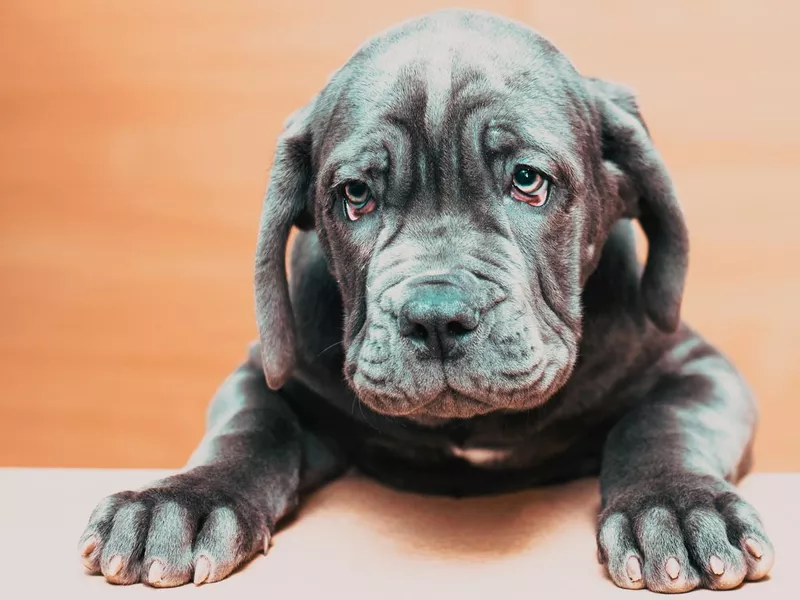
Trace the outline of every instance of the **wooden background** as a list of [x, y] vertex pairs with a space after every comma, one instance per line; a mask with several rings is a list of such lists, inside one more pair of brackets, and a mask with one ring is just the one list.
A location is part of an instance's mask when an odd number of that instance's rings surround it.
[[[216, 386], [244, 355], [247, 341], [255, 336], [251, 271], [258, 216], [275, 138], [286, 115], [313, 95], [365, 37], [403, 18], [450, 3], [421, 0], [382, 3], [363, 0], [298, 2], [163, 0], [3, 0], [0, 13], [0, 465], [177, 467], [201, 436], [206, 405]], [[532, 24], [558, 44], [583, 72], [625, 81], [638, 91], [646, 118], [674, 176], [689, 218], [693, 249], [684, 315], [738, 362], [760, 397], [764, 415], [756, 448], [759, 470], [799, 470], [800, 317], [798, 171], [800, 152], [800, 37], [796, 4], [769, 0], [575, 1], [497, 0], [457, 4], [488, 7]]]

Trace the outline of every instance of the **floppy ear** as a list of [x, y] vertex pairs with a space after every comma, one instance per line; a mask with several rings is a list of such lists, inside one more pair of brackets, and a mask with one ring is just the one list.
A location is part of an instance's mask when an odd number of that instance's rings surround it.
[[666, 332], [674, 331], [679, 325], [681, 304], [688, 263], [688, 235], [682, 212], [673, 185], [662, 160], [653, 144], [632, 92], [622, 85], [594, 78], [587, 78], [588, 86], [592, 90], [601, 122], [604, 160], [614, 166], [606, 170], [616, 177], [618, 191], [625, 204], [625, 217], [638, 219], [648, 240], [648, 256], [641, 282], [641, 290], [646, 312], [656, 326]]
[[312, 139], [310, 125], [313, 104], [293, 113], [285, 123], [285, 128], [278, 139], [269, 183], [262, 208], [255, 263], [255, 305], [263, 368], [269, 388], [279, 389], [291, 375], [295, 362], [295, 345], [294, 322], [289, 295], [286, 270], [286, 246], [292, 225], [307, 229], [313, 227], [313, 211], [311, 207], [310, 186], [312, 178]]

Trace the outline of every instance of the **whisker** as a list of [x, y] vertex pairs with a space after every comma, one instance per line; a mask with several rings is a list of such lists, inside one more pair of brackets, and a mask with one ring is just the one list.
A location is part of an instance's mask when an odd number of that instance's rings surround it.
[[375, 424], [371, 423], [364, 412], [363, 407], [363, 403], [359, 400], [356, 394], [355, 400], [358, 404], [361, 416], [365, 423], [366, 423], [373, 429], [379, 433], [383, 433]]
[[324, 349], [320, 352], [318, 353], [317, 357], [321, 356], [321, 355], [335, 347], [339, 345], [341, 345], [345, 342], [342, 340], [335, 342]]

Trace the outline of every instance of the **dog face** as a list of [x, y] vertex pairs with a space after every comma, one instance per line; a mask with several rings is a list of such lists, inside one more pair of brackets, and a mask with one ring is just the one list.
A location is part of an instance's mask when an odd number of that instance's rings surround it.
[[686, 262], [686, 230], [668, 177], [651, 143], [631, 96], [618, 86], [582, 77], [550, 43], [523, 25], [481, 13], [445, 11], [399, 26], [368, 42], [335, 74], [312, 104], [295, 114], [281, 138], [264, 207], [256, 268], [256, 293], [265, 373], [271, 386], [280, 386], [293, 365], [293, 333], [283, 268], [283, 250], [290, 225], [315, 228], [341, 292], [344, 308], [345, 376], [360, 400], [378, 412], [418, 419], [466, 418], [496, 410], [525, 410], [545, 402], [565, 383], [575, 363], [581, 334], [581, 292], [595, 265], [610, 227], [621, 217], [639, 217], [650, 241], [650, 255], [641, 286], [652, 321], [666, 331], [676, 328]]

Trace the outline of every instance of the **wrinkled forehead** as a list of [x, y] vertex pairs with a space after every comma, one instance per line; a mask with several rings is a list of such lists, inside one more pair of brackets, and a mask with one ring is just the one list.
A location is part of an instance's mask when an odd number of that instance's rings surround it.
[[476, 129], [475, 134], [489, 130], [489, 140], [510, 143], [514, 136], [519, 144], [537, 147], [555, 159], [567, 163], [566, 168], [581, 170], [576, 162], [587, 114], [580, 77], [571, 64], [554, 46], [533, 31], [523, 27], [511, 28], [504, 21], [502, 30], [494, 23], [441, 22], [427, 23], [423, 21], [389, 33], [366, 44], [331, 81], [333, 110], [326, 129], [330, 161], [337, 164], [382, 161], [386, 129], [398, 126], [417, 132], [432, 145], [440, 148], [461, 138], [464, 126]]

